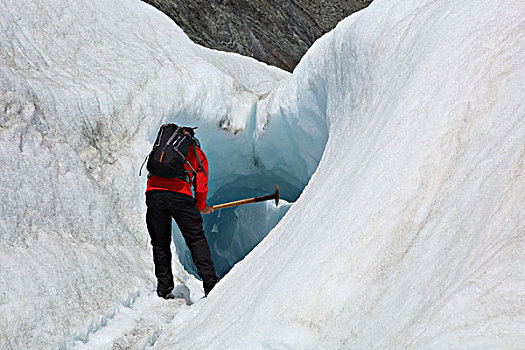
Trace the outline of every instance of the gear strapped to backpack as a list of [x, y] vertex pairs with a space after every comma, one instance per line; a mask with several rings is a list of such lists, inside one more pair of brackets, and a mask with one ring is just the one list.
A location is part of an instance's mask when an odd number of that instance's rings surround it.
[[[147, 159], [146, 169], [153, 175], [168, 178], [178, 178], [190, 183], [190, 177], [189, 172], [194, 173], [195, 180], [197, 171], [192, 167], [187, 158], [190, 147], [193, 147], [199, 163], [199, 167], [207, 177], [197, 152], [196, 146], [198, 142], [195, 137], [194, 128], [188, 127], [183, 127], [170, 123], [161, 126], [152, 149], [142, 165], [139, 175]], [[192, 171], [185, 170], [184, 164], [188, 164]]]

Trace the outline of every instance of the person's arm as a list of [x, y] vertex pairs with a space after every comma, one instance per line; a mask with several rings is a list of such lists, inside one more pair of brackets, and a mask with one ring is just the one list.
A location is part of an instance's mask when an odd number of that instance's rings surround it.
[[[197, 180], [195, 188], [195, 198], [197, 202], [197, 206], [201, 213], [206, 214], [213, 212], [213, 209], [206, 203], [208, 191], [208, 163], [207, 158], [203, 151], [197, 146], [195, 151], [197, 151], [196, 156], [199, 157], [200, 165], [197, 159]], [[200, 164], [203, 164], [201, 169]]]

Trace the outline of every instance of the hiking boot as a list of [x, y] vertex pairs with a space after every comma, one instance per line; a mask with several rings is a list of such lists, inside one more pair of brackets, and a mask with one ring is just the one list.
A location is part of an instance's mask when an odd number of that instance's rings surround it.
[[203, 283], [204, 293], [205, 291], [205, 297], [207, 297], [207, 296], [212, 289], [213, 289], [217, 282], [217, 280], [213, 280], [213, 281], [205, 283]]
[[171, 286], [165, 289], [157, 289], [157, 295], [162, 298], [167, 299], [172, 299], [175, 297], [171, 294], [174, 288], [175, 287]]

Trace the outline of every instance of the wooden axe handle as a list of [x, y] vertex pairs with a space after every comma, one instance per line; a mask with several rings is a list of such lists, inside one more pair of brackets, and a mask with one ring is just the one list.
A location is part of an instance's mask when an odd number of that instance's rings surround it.
[[279, 189], [276, 185], [276, 189], [274, 194], [266, 195], [240, 200], [235, 201], [216, 205], [212, 206], [213, 210], [232, 207], [247, 204], [253, 203], [275, 199], [276, 206], [278, 205], [279, 199]]
[[255, 203], [255, 198], [250, 198], [248, 199], [238, 200], [236, 201], [220, 204], [212, 206], [212, 207], [214, 210], [219, 209], [232, 207], [242, 205], [251, 203]]

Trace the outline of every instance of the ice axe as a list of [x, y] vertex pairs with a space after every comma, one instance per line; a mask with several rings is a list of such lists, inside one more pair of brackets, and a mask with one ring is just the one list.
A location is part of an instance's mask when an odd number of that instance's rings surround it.
[[212, 206], [213, 210], [227, 208], [247, 204], [254, 203], [271, 200], [274, 199], [275, 201], [276, 206], [278, 206], [279, 200], [279, 188], [277, 184], [275, 188], [275, 193], [273, 194], [264, 195], [256, 197], [240, 200], [229, 202]]

